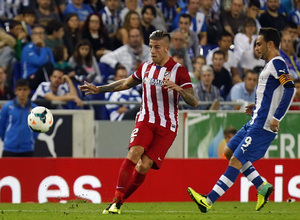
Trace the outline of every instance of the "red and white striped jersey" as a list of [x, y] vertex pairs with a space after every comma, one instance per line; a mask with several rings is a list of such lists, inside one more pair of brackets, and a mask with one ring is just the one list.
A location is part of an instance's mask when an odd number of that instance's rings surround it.
[[171, 57], [168, 61], [163, 67], [157, 66], [152, 62], [148, 61], [144, 62], [132, 76], [134, 79], [142, 81], [143, 92], [142, 97], [142, 102], [141, 109], [137, 115], [136, 122], [144, 121], [162, 126], [169, 129], [174, 132], [177, 131], [178, 121], [178, 111], [179, 99], [180, 95], [177, 91], [173, 90], [169, 91], [162, 87], [164, 79], [168, 79], [174, 82], [178, 85], [184, 89], [188, 88], [192, 88], [190, 77], [186, 68], [180, 64], [175, 62]]

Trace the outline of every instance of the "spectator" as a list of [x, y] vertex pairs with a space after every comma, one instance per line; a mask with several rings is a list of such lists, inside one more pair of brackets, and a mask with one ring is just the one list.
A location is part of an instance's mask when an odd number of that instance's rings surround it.
[[[0, 68], [0, 100], [11, 100], [14, 96], [13, 92], [12, 91], [12, 87], [11, 89], [10, 84], [7, 83], [6, 78], [7, 80], [7, 75], [3, 67], [1, 65]], [[0, 107], [1, 109], [1, 105]]]
[[53, 55], [51, 49], [45, 46], [45, 29], [41, 26], [37, 25], [33, 28], [31, 37], [32, 41], [26, 45], [23, 49], [21, 56], [22, 77], [29, 80], [31, 90], [35, 90], [41, 82], [49, 80], [48, 76], [50, 75], [53, 69], [54, 61]]
[[279, 0], [268, 0], [266, 2], [267, 11], [261, 15], [259, 19], [260, 23], [262, 27], [272, 27], [278, 30], [278, 31], [282, 31], [286, 25], [287, 19], [285, 15], [279, 12], [279, 8], [280, 4]]
[[169, 55], [172, 56], [175, 54], [180, 54], [184, 59], [184, 65], [188, 70], [190, 73], [193, 69], [192, 70], [192, 65], [190, 57], [189, 57], [187, 49], [185, 48], [183, 42], [184, 40], [183, 35], [180, 30], [176, 30], [172, 32], [171, 38], [171, 42], [169, 51]]
[[13, 64], [15, 61], [16, 60], [14, 51], [13, 49], [16, 44], [16, 39], [12, 36], [9, 34], [7, 34], [1, 27], [0, 32], [0, 64], [8, 74], [10, 77], [12, 74], [12, 70]]
[[36, 107], [37, 105], [31, 102], [29, 98], [30, 92], [29, 82], [24, 79], [19, 79], [16, 84], [15, 92], [16, 98], [4, 104], [1, 110], [0, 123], [0, 136], [4, 144], [4, 149], [2, 153], [2, 157], [32, 157], [33, 155], [35, 141], [39, 133], [33, 132], [28, 126], [27, 122], [27, 118], [28, 114], [32, 108]]
[[[239, 62], [244, 53], [245, 53], [250, 50], [250, 51], [254, 50], [253, 46], [255, 41], [257, 37], [257, 31], [256, 24], [255, 20], [251, 18], [247, 18], [245, 22], [241, 28], [241, 31], [235, 35], [234, 42], [234, 53], [238, 62]], [[244, 74], [239, 74], [242, 75]]]
[[47, 33], [47, 34], [45, 41], [45, 46], [51, 49], [58, 45], [63, 45], [63, 41], [64, 31], [63, 24], [58, 20], [50, 20], [47, 25], [45, 29]]
[[218, 41], [218, 47], [212, 50], [207, 54], [206, 59], [207, 65], [211, 65], [212, 63], [212, 58], [215, 51], [222, 50], [225, 55], [225, 60], [224, 67], [230, 72], [232, 76], [232, 80], [234, 84], [242, 81], [238, 73], [237, 66], [237, 61], [234, 53], [230, 48], [233, 42], [233, 39], [230, 33], [226, 32], [223, 32]]
[[90, 6], [95, 14], [96, 13], [97, 13], [104, 8], [104, 6], [102, 2], [102, 0], [101, 1], [99, 0], [84, 0], [84, 2], [82, 2]]
[[72, 57], [71, 56], [68, 62], [70, 65], [75, 71], [75, 77], [79, 82], [83, 83], [84, 81], [96, 83], [100, 83], [102, 82], [102, 78], [99, 67], [98, 63], [93, 53], [93, 51], [91, 43], [86, 39], [81, 39], [77, 44]]
[[56, 12], [53, 12], [53, 10], [51, 4], [51, 0], [37, 0], [38, 7], [35, 10], [36, 19], [36, 23], [42, 26], [46, 27], [49, 21], [54, 20], [56, 20], [60, 21], [60, 18]]
[[300, 35], [300, 0], [294, 0], [295, 4], [295, 10], [290, 14], [289, 19], [291, 21], [297, 25], [298, 35], [299, 37]]
[[139, 6], [139, 0], [124, 0], [125, 7], [120, 11], [121, 25], [123, 25], [124, 24], [126, 15], [130, 12], [128, 11], [136, 11], [136, 13]]
[[179, 18], [181, 14], [190, 14], [192, 19], [192, 23], [190, 27], [190, 29], [197, 33], [200, 40], [200, 43], [202, 46], [207, 44], [206, 24], [205, 17], [204, 13], [203, 13], [199, 11], [200, 7], [200, 1], [198, 0], [189, 0], [188, 4], [187, 9], [182, 10], [176, 17], [173, 22], [173, 29], [177, 29], [178, 27]]
[[111, 47], [108, 35], [107, 35], [105, 27], [101, 19], [101, 17], [98, 13], [94, 13], [89, 15], [85, 21], [83, 26], [82, 27], [82, 38], [90, 41], [91, 45], [93, 45], [93, 51], [97, 61], [102, 57], [105, 53], [110, 52]]
[[80, 25], [81, 27], [88, 16], [89, 14], [93, 13], [93, 9], [87, 4], [83, 4], [83, 0], [72, 0], [72, 3], [70, 3], [67, 5], [63, 14], [65, 18], [70, 13], [75, 13], [77, 14], [80, 21]]
[[248, 3], [248, 5], [246, 9], [246, 13], [247, 17], [254, 19], [256, 23], [256, 27], [258, 31], [259, 29], [260, 31], [261, 25], [258, 19], [259, 12], [260, 6], [260, 1], [258, 0], [250, 0]]
[[129, 75], [131, 75], [137, 68], [140, 64], [146, 61], [150, 61], [151, 59], [150, 52], [150, 48], [146, 45], [142, 43], [142, 38], [140, 30], [136, 28], [134, 28], [129, 31], [129, 39], [128, 44], [125, 45], [111, 52], [104, 55], [100, 60], [101, 63], [104, 63], [108, 65], [112, 68], [116, 68], [117, 64], [122, 64], [126, 69]]
[[[295, 81], [294, 79], [294, 83], [295, 85], [296, 91], [295, 95], [293, 99], [293, 103], [296, 102], [296, 103], [300, 103], [300, 79], [296, 79]], [[291, 106], [289, 110], [300, 110], [300, 106]]]
[[156, 30], [156, 28], [151, 24], [153, 20], [156, 16], [156, 11], [154, 6], [150, 5], [145, 5], [147, 6], [143, 6], [141, 13], [142, 14], [141, 25], [143, 36], [144, 44], [149, 45], [149, 37], [152, 32]]
[[[122, 105], [114, 104], [106, 104], [106, 106], [105, 106], [109, 113], [110, 120], [113, 121], [130, 120], [134, 120], [136, 115], [140, 108], [140, 107], [135, 105], [135, 104]], [[107, 100], [111, 102], [117, 102], [136, 101], [140, 102], [142, 101], [140, 93], [137, 91], [135, 87], [130, 88], [130, 89], [117, 92], [107, 93], [105, 93], [105, 100]], [[118, 81], [118, 80], [127, 78], [128, 74], [125, 67], [120, 66], [116, 68], [114, 77], [114, 81]]]
[[64, 44], [67, 46], [69, 55], [73, 54], [74, 49], [76, 46], [76, 45], [81, 38], [81, 34], [79, 20], [78, 15], [75, 13], [71, 13], [66, 16], [66, 17], [64, 25], [64, 31], [65, 33], [63, 37]]
[[159, 8], [163, 15], [165, 23], [166, 23], [167, 29], [169, 31], [171, 30], [173, 21], [177, 14], [177, 5], [176, 7], [177, 0], [164, 0], [166, 1], [161, 1], [156, 4], [156, 7]]
[[[233, 86], [230, 92], [230, 100], [233, 101], [243, 101], [245, 102], [245, 106], [251, 103], [254, 103], [255, 101], [255, 96], [256, 88], [258, 81], [258, 75], [255, 71], [251, 70], [248, 70], [245, 74], [244, 81], [236, 84]], [[235, 107], [234, 105], [234, 110], [239, 110], [241, 106], [237, 105]], [[240, 109], [243, 110], [245, 109]]]
[[224, 138], [220, 143], [218, 149], [218, 158], [222, 158], [226, 159], [225, 155], [224, 154], [224, 150], [228, 143], [237, 132], [237, 129], [235, 127], [231, 126], [228, 127], [223, 130]]
[[257, 70], [256, 72], [260, 73], [260, 70], [262, 70], [265, 64], [265, 61], [259, 58], [261, 57], [259, 55], [256, 50], [255, 52], [256, 39], [254, 42], [253, 49], [251, 50], [246, 51], [242, 56], [239, 64], [243, 71], [243, 77], [247, 71], [250, 70]]
[[22, 8], [30, 6], [29, 5], [29, 1], [20, 1], [16, 2], [9, 0], [4, 0], [0, 1], [0, 19], [3, 20], [9, 20], [14, 18], [20, 15]]
[[117, 31], [121, 26], [120, 10], [118, 9], [120, 2], [119, 0], [105, 0], [105, 7], [99, 12], [101, 16], [103, 22], [106, 28], [107, 32], [108, 36], [109, 34], [110, 39], [114, 39], [115, 35]]
[[27, 34], [27, 38], [30, 39], [30, 37], [32, 34], [32, 29], [35, 23], [36, 19], [36, 17], [35, 10], [31, 8], [26, 8], [24, 9], [23, 9], [21, 18], [22, 18], [21, 22], [25, 32]]
[[[213, 85], [212, 83], [214, 79], [214, 73], [213, 69], [209, 66], [208, 65], [204, 65], [201, 70], [200, 77], [200, 81], [196, 84], [195, 89], [195, 93], [197, 98], [200, 102], [201, 104], [201, 101], [209, 101], [213, 102], [213, 101], [222, 99], [221, 95], [220, 97], [220, 92], [219, 88]], [[208, 106], [200, 106], [200, 109], [209, 109], [210, 107], [210, 105], [206, 105]]]
[[[122, 45], [126, 45], [128, 42], [128, 33], [130, 29], [136, 28], [140, 30], [141, 32], [141, 23], [139, 14], [135, 11], [130, 11], [126, 14], [123, 26], [117, 31], [116, 38], [117, 41], [121, 42], [121, 46]], [[118, 44], [119, 46], [120, 44], [120, 43]]]
[[65, 45], [57, 45], [52, 50], [55, 62], [55, 68], [57, 68], [63, 70], [65, 74], [66, 74], [73, 80], [75, 80], [75, 72], [73, 68], [71, 68], [70, 64], [67, 62], [69, 58], [69, 56], [67, 48]]
[[199, 82], [200, 78], [201, 70], [203, 65], [206, 65], [206, 61], [205, 57], [200, 55], [200, 56], [195, 57], [192, 59], [193, 71], [194, 72], [189, 72], [189, 73], [193, 86], [197, 84]]
[[295, 53], [293, 53], [293, 41], [291, 35], [288, 33], [286, 33], [282, 35], [281, 40], [280, 48], [279, 52], [280, 56], [284, 59], [287, 65], [290, 74], [293, 79], [297, 79], [300, 78], [300, 65], [299, 60]]
[[[166, 31], [167, 29], [164, 19], [164, 17], [161, 11], [158, 7], [155, 7], [156, 5], [156, 0], [142, 0], [143, 7], [144, 6], [153, 6], [155, 10], [155, 13], [156, 15], [153, 20], [151, 24], [157, 29], [155, 30], [161, 30]], [[141, 8], [138, 8], [137, 11], [141, 16]]]
[[292, 21], [288, 21], [282, 32], [282, 35], [286, 34], [290, 34], [292, 38], [293, 44], [292, 51], [293, 49], [292, 53], [297, 54], [299, 50], [299, 45], [300, 47], [298, 40], [298, 32], [297, 25]]
[[22, 26], [22, 24], [20, 21], [12, 20], [9, 23], [9, 25], [10, 35], [14, 37], [16, 41], [16, 45], [14, 47], [15, 56], [18, 62], [21, 58], [21, 54], [22, 50], [28, 42], [27, 36]]
[[188, 51], [188, 53], [191, 59], [193, 59], [193, 57], [198, 56], [200, 55], [199, 40], [197, 34], [193, 31], [189, 29], [189, 28], [191, 24], [191, 16], [188, 14], [181, 14], [179, 18], [179, 25], [178, 23], [179, 28], [180, 32], [183, 34], [184, 40], [184, 46]]
[[238, 33], [239, 29], [244, 23], [247, 17], [243, 12], [244, 5], [244, 1], [242, 0], [232, 0], [231, 3], [229, 11], [223, 11], [220, 16], [220, 20], [225, 31], [226, 31], [231, 34], [231, 35], [234, 39], [234, 36]]
[[200, 0], [200, 11], [202, 11], [205, 15], [206, 25], [207, 31], [206, 29], [207, 35], [207, 44], [213, 45], [217, 45], [218, 37], [222, 34], [223, 30], [223, 28], [220, 21], [220, 10], [218, 6], [216, 10], [213, 6], [221, 3], [217, 0]]
[[227, 69], [223, 67], [225, 60], [225, 54], [223, 51], [219, 50], [217, 51], [215, 51], [212, 58], [212, 64], [211, 66], [214, 72], [214, 76], [215, 76], [212, 84], [216, 86], [216, 87], [220, 89], [220, 93], [224, 100], [226, 100], [232, 86], [232, 81], [230, 75], [230, 74]]
[[[39, 85], [37, 89], [33, 95], [31, 100], [34, 102], [37, 101], [45, 100], [54, 101], [73, 101], [75, 102], [77, 107], [81, 107], [83, 104], [82, 105], [82, 101], [78, 96], [77, 91], [72, 81], [68, 75], [65, 75], [63, 71], [59, 69], [54, 69], [51, 75], [50, 76], [50, 81], [48, 82], [43, 82]], [[68, 105], [71, 106], [73, 105]], [[68, 107], [71, 108], [73, 107]]]

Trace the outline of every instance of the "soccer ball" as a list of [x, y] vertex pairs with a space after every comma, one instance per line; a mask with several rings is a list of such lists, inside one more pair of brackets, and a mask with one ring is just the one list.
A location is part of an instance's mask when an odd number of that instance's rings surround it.
[[36, 132], [43, 133], [48, 132], [51, 128], [53, 124], [54, 120], [53, 121], [53, 116], [49, 109], [46, 108], [41, 106], [39, 106], [34, 108], [30, 111], [30, 112], [27, 119], [28, 125], [30, 129]]

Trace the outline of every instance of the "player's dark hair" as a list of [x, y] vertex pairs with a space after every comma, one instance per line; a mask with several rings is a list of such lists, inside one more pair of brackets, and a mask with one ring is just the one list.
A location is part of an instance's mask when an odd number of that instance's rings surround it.
[[213, 57], [217, 54], [222, 55], [225, 60], [225, 56], [226, 56], [224, 52], [220, 50], [218, 50], [213, 53]]
[[198, 55], [200, 56], [195, 56], [192, 60], [192, 64], [195, 64], [198, 58], [199, 59], [200, 58], [204, 60], [206, 65], [206, 58], [202, 55]]
[[147, 5], [143, 6], [141, 13], [142, 15], [147, 11], [145, 10], [150, 9], [152, 13], [154, 16], [155, 18], [156, 16], [156, 10], [154, 6], [150, 5]]
[[264, 27], [260, 29], [259, 34], [260, 36], [261, 34], [264, 38], [264, 41], [268, 42], [272, 41], [273, 42], [276, 49], [279, 49], [280, 41], [281, 41], [279, 31], [277, 29], [269, 27]]
[[84, 59], [85, 62], [87, 66], [91, 67], [93, 63], [93, 51], [92, 46], [89, 40], [87, 39], [82, 39], [77, 42], [75, 49], [73, 53], [73, 58], [76, 63], [82, 65], [84, 64], [82, 58], [81, 53], [80, 55], [79, 48], [82, 46], [89, 46], [89, 50], [90, 49], [88, 54]]
[[161, 30], [158, 30], [154, 31], [150, 34], [149, 39], [152, 40], [158, 40], [167, 39], [168, 43], [170, 43], [171, 37], [169, 33]]
[[191, 15], [183, 13], [183, 15], [182, 13], [179, 17], [180, 20], [181, 16], [183, 18], [188, 18], [191, 24], [192, 19]]
[[219, 41], [224, 37], [231, 37], [233, 41], [232, 35], [228, 32], [226, 31], [223, 31], [218, 40]]
[[291, 21], [287, 21], [283, 30], [283, 31], [289, 29], [287, 28], [297, 29], [297, 24], [295, 22]]
[[18, 87], [22, 87], [26, 86], [26, 87], [30, 88], [30, 85], [28, 80], [26, 79], [20, 78], [22, 79], [18, 79], [16, 83], [16, 89]]
[[49, 34], [49, 35], [53, 34], [54, 31], [58, 31], [61, 28], [63, 28], [63, 24], [59, 21], [55, 19], [51, 19], [53, 20], [50, 20], [46, 26], [45, 31], [46, 29], [47, 34]]

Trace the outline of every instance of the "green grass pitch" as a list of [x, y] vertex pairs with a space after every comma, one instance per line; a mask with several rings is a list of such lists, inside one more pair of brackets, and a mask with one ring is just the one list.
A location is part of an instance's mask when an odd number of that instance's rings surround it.
[[260, 211], [255, 211], [255, 202], [244, 203], [236, 202], [219, 202], [215, 203], [212, 209], [207, 213], [201, 213], [193, 202], [137, 203], [125, 203], [122, 208], [122, 215], [102, 215], [102, 210], [106, 207], [107, 203], [97, 204], [88, 203], [83, 201], [73, 201], [65, 204], [55, 203], [47, 203], [43, 204], [31, 203], [12, 204], [8, 203], [0, 203], [0, 219], [9, 219], [16, 220], [28, 219], [32, 220], [39, 219], [39, 220], [66, 219], [120, 219], [124, 220], [129, 219], [145, 220], [149, 219], [154, 220], [165, 220], [183, 219], [187, 220], [194, 219], [209, 219], [213, 220], [224, 219], [261, 219], [265, 220], [272, 219], [272, 220], [279, 219], [300, 219], [300, 202], [291, 202], [293, 203], [284, 202], [280, 203], [270, 202]]

